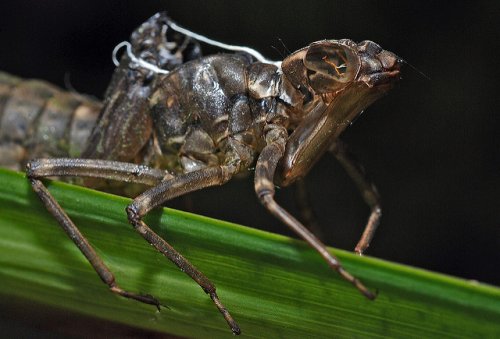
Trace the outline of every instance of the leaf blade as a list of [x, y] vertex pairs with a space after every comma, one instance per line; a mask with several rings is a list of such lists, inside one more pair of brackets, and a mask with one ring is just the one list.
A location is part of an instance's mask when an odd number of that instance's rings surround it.
[[[367, 301], [353, 288], [328, 269], [319, 256], [302, 242], [269, 233], [170, 209], [152, 212], [147, 219], [149, 224], [211, 279], [217, 286], [220, 297], [240, 324], [246, 337], [326, 337], [381, 336], [449, 337], [473, 336], [492, 337], [500, 335], [500, 327], [495, 320], [500, 319], [500, 290], [495, 287], [471, 282], [367, 257], [361, 257], [339, 250], [334, 250], [348, 269], [371, 287], [377, 287], [381, 293], [375, 302]], [[230, 337], [230, 332], [209, 299], [197, 285], [142, 240], [127, 223], [124, 209], [131, 200], [61, 183], [50, 183], [50, 190], [111, 268], [123, 288], [155, 295], [170, 308], [158, 313], [152, 307], [117, 297], [108, 291], [83, 257], [37, 200], [22, 174], [0, 169], [0, 278], [3, 283], [0, 293], [106, 319], [163, 332], [192, 337]]]

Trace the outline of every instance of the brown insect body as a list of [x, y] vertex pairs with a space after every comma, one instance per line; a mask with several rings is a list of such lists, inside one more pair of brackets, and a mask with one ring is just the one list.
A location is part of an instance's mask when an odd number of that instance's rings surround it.
[[21, 170], [28, 160], [34, 157], [59, 157], [80, 156], [100, 111], [101, 105], [98, 101], [71, 93], [65, 92], [54, 86], [39, 80], [25, 80], [0, 72], [0, 166], [17, 170]]
[[[81, 152], [84, 159], [37, 159], [29, 162], [27, 174], [35, 191], [49, 210], [89, 260], [101, 278], [114, 293], [143, 302], [159, 306], [157, 298], [124, 291], [115, 283], [113, 275], [38, 179], [49, 176], [80, 176], [140, 183], [155, 186], [134, 199], [127, 209], [129, 221], [144, 238], [191, 277], [208, 293], [234, 333], [240, 333], [239, 327], [219, 300], [213, 284], [198, 270], [142, 221], [143, 215], [174, 197], [211, 186], [223, 184], [250, 166], [255, 166], [255, 191], [262, 204], [274, 215], [297, 233], [323, 256], [327, 263], [369, 299], [376, 297], [361, 282], [344, 270], [340, 263], [313, 234], [274, 201], [274, 184], [288, 185], [306, 174], [318, 159], [327, 151], [333, 153], [355, 181], [372, 211], [363, 235], [356, 248], [358, 254], [367, 248], [377, 226], [380, 215], [379, 199], [374, 186], [364, 178], [362, 171], [349, 157], [338, 137], [365, 108], [388, 91], [399, 77], [400, 59], [369, 40], [358, 44], [348, 40], [325, 40], [316, 42], [286, 57], [280, 66], [256, 61], [247, 54], [223, 54], [201, 57], [198, 44], [181, 35], [167, 37], [166, 33], [170, 20], [163, 14], [157, 14], [136, 30], [132, 36], [132, 52], [139, 58], [170, 72], [164, 75], [139, 65], [126, 54], [115, 72], [100, 114], [96, 120], [95, 104], [84, 103], [72, 97], [65, 98], [72, 113], [60, 112], [66, 119], [64, 123], [56, 121], [49, 97], [64, 96], [57, 90], [47, 88], [48, 94], [39, 95], [31, 114], [21, 123], [9, 107], [16, 107], [4, 93], [20, 91], [23, 82], [0, 74], [0, 105], [4, 112], [0, 127], [1, 152], [6, 155], [4, 145], [18, 145], [37, 156], [55, 155], [60, 157]], [[80, 121], [77, 113], [80, 107], [95, 107], [85, 128], [69, 128]], [[78, 150], [59, 146], [76, 143], [74, 134], [89, 136], [86, 142], [80, 141]], [[45, 136], [53, 145], [46, 149], [40, 148], [39, 143]], [[22, 137], [10, 135], [16, 128], [23, 131]], [[13, 162], [25, 161], [28, 157], [24, 154]], [[20, 96], [14, 100], [22, 101], [27, 96]]]
[[[204, 57], [184, 64], [165, 76], [161, 76], [150, 100], [150, 114], [145, 114], [152, 117], [152, 143], [159, 146], [155, 157], [161, 163], [169, 163], [167, 169], [187, 172], [222, 164], [233, 164], [237, 173], [255, 163], [255, 158], [266, 144], [266, 128], [271, 125], [284, 127], [291, 134], [281, 166], [281, 185], [287, 185], [300, 176], [305, 175], [315, 161], [324, 153], [326, 149], [355, 118], [365, 108], [389, 90], [399, 75], [399, 67], [396, 55], [380, 49], [375, 43], [367, 41], [358, 45], [349, 40], [333, 41], [324, 40], [312, 44], [308, 47], [293, 54], [283, 61], [282, 72], [276, 66], [253, 61], [246, 56], [222, 54]], [[309, 56], [316, 54], [326, 56], [329, 60], [340, 59], [338, 55], [349, 55], [347, 70], [337, 74], [334, 67], [314, 70], [315, 64], [326, 62], [321, 59], [315, 60]], [[294, 76], [301, 73], [300, 79]]]

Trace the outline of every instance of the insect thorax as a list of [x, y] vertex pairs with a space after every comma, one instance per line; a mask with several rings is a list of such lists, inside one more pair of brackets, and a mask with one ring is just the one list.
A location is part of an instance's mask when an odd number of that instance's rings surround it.
[[271, 124], [279, 124], [287, 129], [291, 106], [279, 98], [281, 86], [281, 78], [276, 66], [263, 63], [253, 63], [247, 55], [235, 55], [219, 54], [186, 63], [160, 79], [157, 88], [151, 97], [151, 112], [153, 119], [155, 142], [159, 149], [153, 162], [160, 162], [169, 169], [179, 172], [187, 172], [219, 164], [238, 163], [239, 171], [250, 166], [259, 152], [265, 144], [265, 126]]

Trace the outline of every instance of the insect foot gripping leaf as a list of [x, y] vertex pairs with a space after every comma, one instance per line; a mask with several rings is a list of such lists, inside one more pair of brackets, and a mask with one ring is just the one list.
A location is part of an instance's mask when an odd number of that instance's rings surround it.
[[[149, 243], [197, 283], [210, 298], [234, 334], [240, 334], [240, 328], [221, 301], [212, 282], [168, 242], [151, 229], [143, 220], [148, 213], [173, 198], [198, 190], [226, 183], [236, 174], [255, 164], [255, 193], [266, 209], [293, 230], [320, 254], [331, 268], [369, 299], [376, 297], [361, 281], [349, 273], [321, 241], [274, 200], [275, 183], [285, 186], [304, 176], [325, 152], [333, 153], [357, 184], [372, 211], [356, 250], [360, 254], [368, 247], [381, 216], [379, 200], [375, 187], [365, 179], [360, 167], [352, 161], [338, 137], [364, 109], [388, 91], [399, 78], [400, 59], [371, 41], [329, 40], [318, 41], [292, 54], [281, 63], [269, 61], [257, 52], [244, 47], [221, 44], [175, 25], [163, 12], [149, 19], [133, 33], [109, 86], [102, 106], [44, 83], [25, 81], [12, 77], [0, 76], [0, 88], [7, 91], [0, 128], [1, 147], [16, 147], [12, 159], [1, 158], [11, 164], [27, 164], [27, 177], [38, 197], [90, 263], [101, 279], [115, 294], [159, 307], [159, 298], [128, 291], [120, 287], [111, 271], [41, 181], [45, 177], [85, 177], [84, 183], [97, 186], [110, 180], [151, 186], [133, 200], [126, 210], [130, 224]], [[197, 40], [240, 52], [236, 54], [220, 54], [202, 57]], [[33, 140], [41, 142], [33, 148]]]

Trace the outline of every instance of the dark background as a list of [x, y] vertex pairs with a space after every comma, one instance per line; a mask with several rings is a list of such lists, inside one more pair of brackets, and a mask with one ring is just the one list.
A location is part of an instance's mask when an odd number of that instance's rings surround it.
[[[428, 76], [430, 80], [409, 67], [404, 70], [403, 79], [390, 94], [374, 104], [343, 136], [378, 187], [383, 203], [383, 219], [368, 255], [474, 280], [500, 285], [500, 149], [500, 120], [498, 116], [499, 4], [494, 2], [455, 3], [435, 5], [431, 2], [314, 1], [287, 1], [282, 3], [266, 1], [233, 2], [155, 1], [1, 1], [0, 6], [0, 69], [24, 77], [45, 79], [64, 87], [65, 74], [69, 75], [72, 86], [79, 91], [101, 97], [113, 71], [111, 52], [114, 46], [127, 38], [139, 24], [158, 11], [165, 10], [180, 24], [194, 31], [227, 43], [252, 46], [271, 59], [282, 59], [280, 53], [286, 53], [279, 39], [292, 51], [323, 38], [350, 38], [356, 41], [368, 39], [399, 55]], [[327, 155], [316, 165], [307, 178], [312, 203], [329, 245], [346, 249], [354, 248], [369, 213], [353, 184], [333, 158]], [[255, 198], [251, 179], [234, 182], [193, 196], [194, 212], [276, 232], [290, 234], [286, 228], [267, 214]], [[278, 191], [277, 200], [294, 213], [293, 189], [288, 188]], [[204, 45], [205, 54], [217, 51]]]

